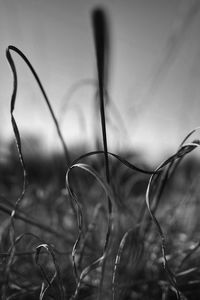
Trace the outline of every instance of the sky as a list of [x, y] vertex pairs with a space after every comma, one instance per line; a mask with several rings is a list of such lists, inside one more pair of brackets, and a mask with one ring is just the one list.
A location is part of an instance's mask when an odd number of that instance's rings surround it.
[[[103, 7], [106, 11], [109, 18], [111, 45], [110, 49], [109, 80], [108, 90], [111, 101], [107, 114], [108, 146], [110, 150], [118, 151], [131, 148], [136, 151], [140, 151], [147, 159], [159, 160], [176, 150], [182, 140], [190, 130], [200, 125], [199, 111], [200, 79], [200, 0], [123, 0], [106, 0], [102, 1], [90, 0], [0, 0], [0, 115], [1, 129], [0, 134], [1, 144], [13, 137], [10, 119], [10, 99], [12, 92], [12, 74], [6, 59], [5, 52], [8, 45], [13, 45], [19, 48], [28, 58], [37, 72], [49, 97], [51, 103], [60, 124], [66, 143], [70, 145], [79, 142], [88, 146], [90, 150], [94, 150], [95, 135], [99, 124], [99, 120], [96, 110], [95, 90], [96, 66], [92, 27], [91, 22], [91, 11], [97, 6]], [[47, 149], [60, 147], [54, 126], [49, 114], [47, 107], [35, 82], [27, 67], [18, 55], [12, 52], [18, 74], [18, 90], [16, 106], [14, 114], [22, 136], [27, 139], [30, 134], [34, 134], [41, 139]]]

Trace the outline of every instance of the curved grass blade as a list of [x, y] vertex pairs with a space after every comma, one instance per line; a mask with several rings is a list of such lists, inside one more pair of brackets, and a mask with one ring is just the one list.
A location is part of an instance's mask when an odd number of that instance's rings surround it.
[[[17, 88], [17, 74], [15, 65], [11, 55], [11, 51], [15, 52], [22, 58], [29, 68], [35, 79], [41, 91], [47, 105], [52, 118], [54, 123], [59, 137], [63, 148], [66, 161], [68, 165], [70, 161], [70, 158], [68, 150], [63, 137], [57, 120], [46, 93], [40, 80], [36, 72], [31, 64], [25, 55], [16, 47], [11, 45], [7, 48], [6, 52], [6, 56], [9, 63], [11, 67], [13, 74], [13, 82], [14, 86], [13, 87], [13, 93], [11, 101], [11, 113], [13, 117], [13, 113], [15, 105], [16, 100]], [[15, 134], [18, 135], [18, 129]], [[15, 121], [15, 120], [11, 122], [17, 123]]]
[[76, 290], [75, 290], [74, 294], [70, 300], [76, 300], [78, 296], [81, 285], [82, 282], [85, 277], [93, 270], [98, 269], [96, 268], [101, 267], [103, 262], [105, 258], [103, 254], [102, 256], [89, 265], [88, 267], [84, 268], [84, 269], [81, 273], [76, 286]]
[[158, 230], [161, 240], [161, 246], [163, 258], [163, 265], [169, 279], [169, 280], [173, 287], [175, 287], [178, 299], [181, 300], [180, 295], [180, 293], [177, 286], [175, 277], [174, 275], [169, 268], [166, 256], [166, 243], [165, 239], [164, 234], [158, 221], [151, 209], [150, 206], [150, 191], [152, 180], [152, 176], [149, 181], [149, 184], [147, 188], [146, 195], [146, 202], [148, 210], [152, 219]]
[[94, 209], [94, 211], [93, 215], [92, 220], [89, 224], [86, 231], [83, 241], [80, 246], [80, 256], [77, 263], [78, 267], [80, 266], [83, 258], [85, 246], [86, 246], [86, 241], [87, 243], [88, 238], [92, 232], [96, 224], [96, 221], [98, 217], [100, 210], [104, 208], [103, 207], [102, 204], [98, 203]]
[[11, 216], [11, 222], [16, 212], [17, 208], [19, 204], [23, 198], [26, 190], [27, 182], [27, 174], [25, 165], [22, 152], [20, 134], [14, 117], [15, 99], [16, 101], [17, 87], [18, 85], [17, 74], [14, 62], [9, 51], [10, 50], [7, 50], [6, 55], [8, 61], [10, 65], [13, 75], [13, 91], [12, 93], [10, 106], [11, 120], [15, 138], [18, 154], [22, 168], [23, 172], [23, 185], [22, 189], [21, 194], [17, 200], [15, 204], [15, 209], [13, 209]]
[[121, 258], [126, 241], [130, 232], [131, 231], [126, 231], [122, 239], [121, 240], [116, 257], [114, 267], [112, 278], [112, 299], [114, 300], [115, 298], [116, 291], [115, 286], [116, 277], [119, 264], [120, 264]]
[[[42, 85], [35, 71], [29, 61], [23, 53], [17, 48], [13, 46], [8, 46], [6, 53], [6, 57], [11, 68], [13, 75], [13, 89], [10, 106], [11, 120], [13, 129], [19, 157], [23, 172], [23, 185], [21, 193], [17, 200], [16, 199], [15, 207], [12, 211], [10, 219], [11, 222], [10, 233], [11, 244], [14, 245], [15, 234], [14, 223], [14, 218], [17, 210], [20, 203], [23, 199], [26, 191], [27, 181], [27, 174], [24, 160], [21, 145], [21, 140], [20, 135], [16, 121], [14, 115], [14, 111], [16, 102], [16, 98], [18, 85], [18, 81], [16, 68], [11, 54], [11, 50], [17, 53], [25, 62], [28, 66], [35, 78], [41, 90], [46, 102], [52, 117], [56, 126], [58, 134], [61, 140], [64, 150], [64, 152], [67, 163], [69, 163], [68, 151], [61, 133], [59, 127], [59, 126], [52, 109], [49, 101]], [[6, 268], [7, 278], [9, 277], [9, 267], [12, 265], [9, 263]], [[11, 262], [13, 259], [15, 250], [13, 250], [11, 254]]]
[[103, 189], [106, 195], [110, 197], [111, 200], [113, 204], [114, 202], [114, 197], [111, 189], [108, 183], [104, 182], [104, 181], [93, 168], [86, 164], [82, 163], [78, 163], [73, 165], [68, 169], [66, 177], [67, 177], [67, 185], [69, 188], [69, 172], [74, 168], [79, 168], [85, 171], [93, 176]]
[[[169, 179], [172, 176], [186, 154], [190, 152], [194, 149], [196, 148], [196, 146], [190, 145], [188, 144], [184, 146], [184, 145], [189, 137], [195, 132], [200, 129], [200, 127], [196, 127], [198, 128], [194, 129], [190, 132], [188, 134], [183, 140], [180, 145], [177, 151], [177, 155], [176, 159], [172, 159], [170, 163], [168, 164], [167, 169], [162, 172], [160, 173], [162, 174], [158, 174], [158, 177], [161, 176], [161, 177], [158, 183], [159, 186], [157, 190], [157, 194], [155, 198], [156, 198], [154, 202], [155, 202], [153, 211], [155, 215], [155, 212], [157, 208], [167, 182]], [[199, 140], [195, 140], [191, 143], [193, 144], [197, 144], [197, 147], [200, 142]]]
[[[135, 171], [149, 175], [151, 175], [155, 173], [155, 171], [147, 170], [145, 170], [136, 166], [125, 159], [121, 157], [121, 156], [111, 152], [107, 152], [108, 154], [109, 155], [117, 159], [118, 160], [127, 167]], [[72, 163], [72, 164], [76, 164], [77, 163], [81, 160], [90, 156], [102, 154], [104, 154], [104, 151], [100, 150], [98, 151], [92, 151], [84, 154], [75, 159]]]
[[153, 181], [155, 174], [155, 173], [159, 171], [172, 162], [179, 158], [183, 157], [192, 151], [197, 147], [199, 146], [199, 143], [187, 143], [189, 144], [182, 145], [177, 152], [169, 158], [163, 162], [156, 168], [155, 172], [150, 178], [146, 192], [146, 204], [150, 215], [152, 219], [158, 230], [161, 240], [161, 246], [163, 258], [163, 265], [166, 272], [168, 276], [168, 278], [170, 282], [176, 291], [177, 297], [177, 299], [181, 299], [181, 294], [176, 283], [176, 279], [175, 276], [169, 268], [166, 256], [166, 244], [164, 234], [160, 225], [154, 213], [151, 208], [150, 203], [150, 194]]
[[[6, 55], [6, 56], [10, 65], [13, 75], [13, 90], [11, 98], [10, 108], [11, 120], [13, 130], [16, 144], [19, 158], [22, 169], [23, 175], [23, 183], [21, 192], [17, 199], [15, 203], [15, 206], [11, 212], [10, 219], [10, 227], [9, 231], [10, 241], [13, 249], [7, 262], [5, 274], [7, 283], [8, 285], [9, 279], [10, 268], [13, 260], [15, 250], [14, 247], [15, 233], [14, 218], [19, 205], [23, 199], [26, 191], [27, 183], [28, 185], [27, 178], [27, 174], [23, 156], [22, 152], [20, 134], [14, 116], [14, 112], [15, 102], [17, 91], [17, 74], [16, 70], [15, 65], [9, 52], [7, 50]], [[6, 291], [7, 290], [3, 291], [3, 300], [5, 299]]]
[[66, 187], [68, 191], [69, 195], [72, 200], [73, 207], [75, 211], [77, 219], [78, 229], [78, 234], [75, 242], [73, 246], [72, 253], [72, 259], [74, 275], [75, 277], [77, 283], [78, 281], [78, 272], [76, 262], [76, 257], [77, 249], [79, 245], [82, 234], [83, 220], [83, 214], [82, 209], [77, 196], [74, 192], [70, 186], [69, 179], [69, 173], [71, 169], [72, 168], [68, 169], [66, 176]]
[[[196, 127], [196, 128], [190, 131], [183, 140], [180, 145], [179, 148], [180, 149], [193, 134], [194, 133], [199, 130], [200, 130], [200, 127]], [[176, 169], [181, 162], [183, 158], [183, 157], [181, 158], [177, 161], [176, 162], [173, 167], [171, 171], [171, 173], [174, 173]], [[198, 139], [197, 142], [198, 143], [199, 143]]]
[[[139, 257], [141, 256], [143, 249], [143, 245], [141, 248], [141, 243], [139, 233], [138, 231], [139, 227], [137, 226], [134, 228], [130, 229], [124, 233], [124, 234], [120, 242], [115, 260], [114, 267], [112, 275], [112, 299], [114, 300], [117, 295], [116, 284], [117, 276], [118, 271], [121, 261], [125, 246], [126, 246], [128, 238], [132, 235], [131, 239], [131, 244], [128, 244], [127, 248], [131, 250], [132, 252], [132, 248], [134, 242], [134, 255], [133, 259], [131, 256], [131, 264], [133, 265], [137, 264], [137, 263], [140, 259]], [[130, 252], [127, 256], [126, 264], [130, 264]], [[126, 277], [126, 282], [124, 282], [125, 286], [129, 285], [128, 284], [127, 279]], [[120, 286], [122, 289], [123, 284], [124, 283], [120, 281]], [[118, 299], [120, 299], [120, 295], [118, 295]]]
[[8, 257], [6, 265], [4, 272], [4, 283], [2, 287], [2, 300], [7, 299], [7, 293], [9, 282], [10, 275], [11, 269], [11, 267], [13, 263], [15, 257], [16, 251], [16, 246], [25, 236], [29, 235], [37, 239], [41, 242], [41, 239], [37, 236], [35, 234], [29, 233], [23, 233], [13, 240], [10, 248], [8, 251], [6, 256]]
[[[42, 244], [38, 246], [37, 246], [36, 250], [35, 259], [36, 264], [38, 265], [42, 275], [46, 281], [47, 282], [47, 286], [45, 288], [45, 284], [43, 282], [40, 295], [40, 300], [41, 300], [44, 298], [45, 294], [49, 288], [50, 287], [51, 287], [56, 277], [58, 280], [58, 284], [59, 282], [58, 288], [56, 294], [56, 299], [64, 300], [65, 299], [64, 294], [63, 285], [59, 267], [57, 263], [55, 255], [53, 249], [50, 245], [46, 244]], [[51, 279], [49, 279], [47, 273], [46, 273], [44, 268], [39, 262], [40, 253], [42, 249], [46, 250], [51, 256], [53, 262], [54, 268], [55, 266], [55, 271]]]
[[[26, 236], [30, 236], [35, 239], [39, 241], [40, 244], [44, 244], [45, 242], [40, 237], [33, 233], [29, 232], [26, 232], [20, 235], [16, 238], [14, 244], [16, 245], [11, 245], [10, 250], [9, 248], [8, 252], [0, 253], [0, 257], [6, 257], [10, 256], [10, 254], [13, 248]], [[36, 251], [34, 250], [32, 251], [15, 252], [14, 255], [15, 256], [31, 255], [36, 254]], [[72, 253], [69, 251], [61, 252], [55, 248], [54, 251], [60, 255], [69, 255]]]
[[[184, 145], [189, 137], [195, 132], [200, 129], [200, 127], [197, 127], [197, 128], [191, 131], [184, 139], [181, 143], [178, 149], [176, 154], [172, 155], [167, 161], [166, 159], [166, 164], [165, 168], [158, 173], [156, 179], [154, 179], [154, 183], [152, 187], [152, 190], [154, 185], [156, 187], [156, 191], [152, 203], [152, 212], [155, 214], [159, 204], [166, 185], [167, 181], [172, 177], [185, 155], [195, 149], [199, 144], [199, 140], [194, 140], [191, 145], [190, 143]], [[148, 219], [145, 226], [144, 227], [143, 231], [145, 235], [147, 235], [151, 228], [150, 219]], [[140, 221], [141, 223], [145, 216], [145, 209], [141, 210], [142, 213], [140, 217]]]
[[[196, 128], [190, 131], [183, 140], [180, 145], [178, 149], [179, 150], [183, 145], [184, 147], [184, 145], [189, 138], [190, 137], [197, 131], [200, 130], [200, 127], [196, 127]], [[182, 157], [177, 161], [176, 162], [172, 168], [171, 172], [170, 173], [174, 172], [176, 168], [177, 168], [184, 156]], [[193, 143], [197, 142], [195, 143], [199, 144], [199, 140], [194, 140]]]
[[[107, 254], [107, 249], [104, 247], [102, 256], [96, 260], [89, 266], [84, 269], [81, 273], [80, 278], [78, 275], [76, 260], [76, 256], [77, 250], [79, 246], [82, 234], [83, 228], [82, 230], [83, 224], [83, 214], [80, 203], [79, 203], [77, 195], [75, 194], [70, 185], [70, 173], [73, 168], [79, 168], [85, 171], [93, 176], [103, 189], [107, 197], [109, 197], [110, 201], [114, 204], [114, 197], [111, 189], [108, 183], [104, 182], [104, 180], [98, 175], [96, 171], [86, 164], [77, 163], [77, 164], [72, 165], [68, 170], [66, 176], [66, 186], [68, 190], [69, 194], [74, 202], [76, 208], [78, 227], [78, 235], [75, 243], [73, 247], [72, 254], [73, 267], [76, 280], [78, 285], [80, 285], [80, 281], [91, 271], [98, 266], [100, 262], [105, 259], [105, 257]], [[110, 239], [110, 230], [108, 235], [108, 232], [106, 233], [105, 244], [108, 244], [108, 240]], [[112, 215], [109, 215], [109, 218], [112, 222]]]
[[196, 128], [190, 131], [183, 140], [180, 145], [180, 147], [182, 147], [191, 135], [197, 131], [200, 130], [200, 127], [196, 127]]

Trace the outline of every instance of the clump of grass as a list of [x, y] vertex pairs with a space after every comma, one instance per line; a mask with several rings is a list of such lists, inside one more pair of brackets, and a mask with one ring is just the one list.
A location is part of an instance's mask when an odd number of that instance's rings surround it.
[[[92, 14], [97, 67], [97, 92], [102, 132], [102, 148], [77, 156], [73, 161], [63, 138], [58, 122], [39, 78], [26, 56], [17, 47], [9, 46], [6, 53], [13, 75], [13, 89], [10, 112], [23, 178], [22, 189], [20, 190], [18, 181], [0, 198], [0, 210], [2, 217], [0, 236], [1, 279], [0, 284], [2, 299], [106, 299], [111, 300], [144, 299], [197, 299], [200, 292], [200, 285], [198, 264], [200, 243], [197, 237], [198, 222], [194, 224], [189, 236], [182, 225], [180, 216], [186, 215], [189, 205], [181, 205], [179, 198], [183, 198], [184, 191], [176, 188], [182, 179], [186, 188], [190, 189], [190, 180], [197, 179], [199, 169], [188, 179], [183, 177], [184, 167], [181, 169], [185, 159], [200, 145], [199, 140], [188, 141], [199, 128], [195, 129], [188, 134], [176, 152], [164, 161], [154, 170], [150, 170], [146, 167], [137, 166], [138, 162], [131, 163], [129, 158], [110, 152], [107, 145], [106, 114], [107, 89], [109, 58], [109, 34], [108, 21], [104, 10], [97, 8]], [[65, 159], [65, 174], [61, 171], [66, 180], [66, 186], [61, 188], [57, 181], [51, 178], [41, 187], [38, 183], [28, 182], [28, 175], [22, 149], [22, 141], [14, 114], [17, 92], [17, 73], [11, 52], [16, 52], [26, 63], [38, 83], [56, 127], [63, 148]], [[190, 200], [194, 202], [197, 210], [198, 193], [194, 187]], [[141, 191], [137, 186], [142, 185]], [[20, 191], [20, 195], [15, 195]]]

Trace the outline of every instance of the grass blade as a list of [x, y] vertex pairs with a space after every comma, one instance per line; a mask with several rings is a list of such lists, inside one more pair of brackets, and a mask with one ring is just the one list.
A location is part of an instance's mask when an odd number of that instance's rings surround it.
[[[98, 90], [99, 94], [100, 108], [101, 122], [103, 143], [105, 162], [106, 178], [109, 185], [110, 180], [109, 165], [106, 128], [105, 116], [104, 97], [104, 93], [107, 89], [107, 75], [108, 68], [106, 69], [109, 63], [108, 58], [109, 42], [107, 18], [106, 19], [105, 11], [100, 8], [96, 8], [92, 13], [92, 19], [94, 35], [94, 39], [96, 52], [96, 56], [98, 79], [99, 88]], [[109, 243], [112, 227], [111, 221], [112, 207], [112, 202], [108, 197], [108, 212], [109, 218], [107, 236], [105, 245], [104, 250], [106, 253], [108, 250]], [[102, 298], [101, 297], [101, 292], [103, 284], [103, 280], [105, 268], [106, 260], [106, 254], [102, 266], [102, 273], [100, 283], [98, 299]]]
[[[59, 267], [55, 256], [53, 248], [50, 245], [46, 244], [42, 244], [38, 246], [37, 246], [36, 250], [35, 259], [36, 264], [38, 265], [43, 276], [47, 283], [47, 284], [46, 288], [43, 282], [42, 287], [40, 295], [40, 300], [41, 300], [44, 298], [45, 294], [49, 288], [49, 286], [50, 288], [57, 277], [58, 281], [58, 286], [54, 287], [56, 290], [56, 299], [64, 300], [65, 299], [64, 294], [63, 285]], [[48, 276], [43, 267], [39, 262], [40, 253], [42, 249], [46, 250], [50, 255], [52, 259], [55, 270], [55, 271], [51, 279], [48, 278]]]
[[150, 194], [153, 181], [155, 174], [169, 164], [170, 164], [177, 159], [184, 157], [186, 155], [192, 151], [197, 147], [199, 146], [199, 143], [195, 142], [193, 143], [189, 143], [181, 146], [177, 152], [165, 161], [160, 164], [156, 169], [155, 172], [150, 178], [146, 193], [146, 204], [150, 215], [152, 219], [158, 230], [161, 240], [161, 246], [163, 258], [163, 265], [166, 272], [169, 280], [177, 295], [177, 299], [181, 299], [181, 294], [179, 290], [177, 285], [175, 276], [170, 269], [168, 265], [168, 262], [166, 256], [166, 243], [164, 234], [160, 225], [151, 207], [150, 202]]
[[[73, 247], [72, 254], [72, 258], [74, 270], [75, 277], [77, 281], [78, 284], [79, 280], [79, 277], [77, 269], [76, 259], [76, 255], [81, 238], [83, 229], [82, 230], [83, 224], [83, 214], [80, 203], [79, 204], [78, 198], [74, 191], [72, 190], [70, 182], [70, 176], [72, 169], [77, 168], [81, 169], [92, 175], [97, 181], [103, 189], [108, 198], [114, 203], [114, 197], [109, 185], [98, 175], [96, 171], [86, 164], [77, 163], [77, 164], [72, 165], [68, 170], [66, 176], [66, 186], [72, 199], [74, 203], [75, 204], [77, 217], [78, 227], [79, 232], [75, 243]], [[88, 274], [88, 272], [94, 268], [94, 265], [96, 266], [99, 264], [94, 262], [92, 265], [93, 267], [87, 267], [87, 271], [83, 270], [81, 276], [82, 278], [86, 276], [87, 275], [82, 275], [84, 274]], [[97, 260], [98, 262], [102, 261], [105, 257], [106, 254], [105, 247], [104, 247], [102, 256], [98, 259]], [[109, 235], [106, 232], [105, 244], [108, 244]], [[112, 218], [111, 214], [109, 218]]]
[[47, 105], [52, 118], [54, 123], [59, 137], [63, 148], [66, 161], [67, 165], [69, 165], [70, 159], [69, 152], [66, 145], [63, 137], [57, 120], [49, 100], [41, 82], [36, 72], [31, 64], [25, 55], [16, 47], [11, 45], [7, 48], [6, 52], [6, 56], [9, 63], [11, 67], [13, 74], [14, 85], [13, 89], [13, 93], [11, 103], [11, 112], [13, 113], [15, 105], [16, 100], [17, 86], [17, 74], [14, 62], [11, 55], [11, 51], [15, 52], [22, 58], [29, 68], [35, 79], [41, 91]]
[[[151, 175], [155, 173], [155, 171], [147, 170], [145, 170], [141, 168], [136, 166], [128, 161], [124, 158], [119, 155], [116, 154], [111, 152], [107, 152], [107, 154], [117, 159], [118, 160], [127, 167], [133, 170], [144, 174]], [[76, 164], [77, 163], [81, 160], [90, 156], [102, 154], [105, 154], [104, 151], [100, 150], [98, 151], [92, 151], [84, 154], [75, 159], [72, 163], [72, 164]]]

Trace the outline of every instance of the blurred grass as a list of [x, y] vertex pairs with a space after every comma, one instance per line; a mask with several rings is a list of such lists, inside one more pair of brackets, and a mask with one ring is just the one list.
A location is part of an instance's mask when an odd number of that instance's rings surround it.
[[[15, 217], [15, 225], [16, 241], [16, 248], [10, 272], [7, 294], [7, 299], [38, 299], [43, 280], [47, 284], [39, 270], [35, 261], [37, 247], [43, 244], [50, 245], [54, 252], [56, 261], [59, 266], [64, 292], [66, 299], [70, 299], [75, 291], [77, 285], [74, 275], [71, 254], [77, 235], [77, 216], [70, 198], [65, 186], [65, 177], [66, 169], [63, 156], [58, 154], [48, 158], [41, 156], [26, 158], [27, 171], [29, 183], [25, 196]], [[163, 268], [160, 241], [156, 228], [151, 222], [144, 231], [149, 217], [145, 203], [145, 195], [149, 176], [129, 169], [113, 158], [110, 162], [111, 185], [115, 196], [115, 206], [113, 214], [113, 225], [111, 238], [104, 277], [103, 299], [112, 299], [112, 279], [114, 274], [115, 288], [115, 299], [169, 299], [176, 299]], [[177, 284], [181, 292], [189, 299], [197, 299], [200, 291], [198, 260], [199, 260], [199, 222], [198, 218], [199, 210], [198, 200], [199, 190], [199, 164], [195, 157], [191, 156], [181, 163], [166, 185], [156, 212], [156, 216], [165, 234], [167, 247], [166, 252], [168, 263], [176, 275]], [[105, 239], [107, 227], [107, 211], [106, 196], [92, 175], [86, 174], [82, 169], [74, 169], [70, 178], [72, 188], [78, 197], [83, 215], [83, 224], [81, 240], [76, 253], [76, 261], [79, 274], [101, 255]], [[13, 146], [11, 145], [9, 159], [6, 164], [1, 165], [0, 182], [1, 193], [0, 198], [0, 225], [1, 288], [3, 288], [5, 267], [9, 256], [9, 250], [11, 246], [9, 236], [9, 216], [13, 208], [23, 180], [19, 163]], [[100, 276], [100, 266], [95, 266], [83, 279], [76, 299], [95, 299]], [[54, 269], [51, 260], [50, 254], [41, 249], [40, 261], [50, 279], [54, 275]], [[103, 176], [104, 172], [102, 156], [98, 155], [92, 157], [88, 157], [82, 160]], [[44, 299], [60, 299], [58, 292], [58, 280], [57, 275], [46, 292]], [[138, 156], [128, 153], [121, 153], [121, 157], [133, 161]], [[74, 158], [85, 151], [80, 149], [77, 154], [73, 151]], [[148, 170], [149, 166], [145, 166], [140, 158], [140, 165]], [[141, 213], [146, 216], [140, 220]], [[18, 215], [26, 218], [21, 219]]]

